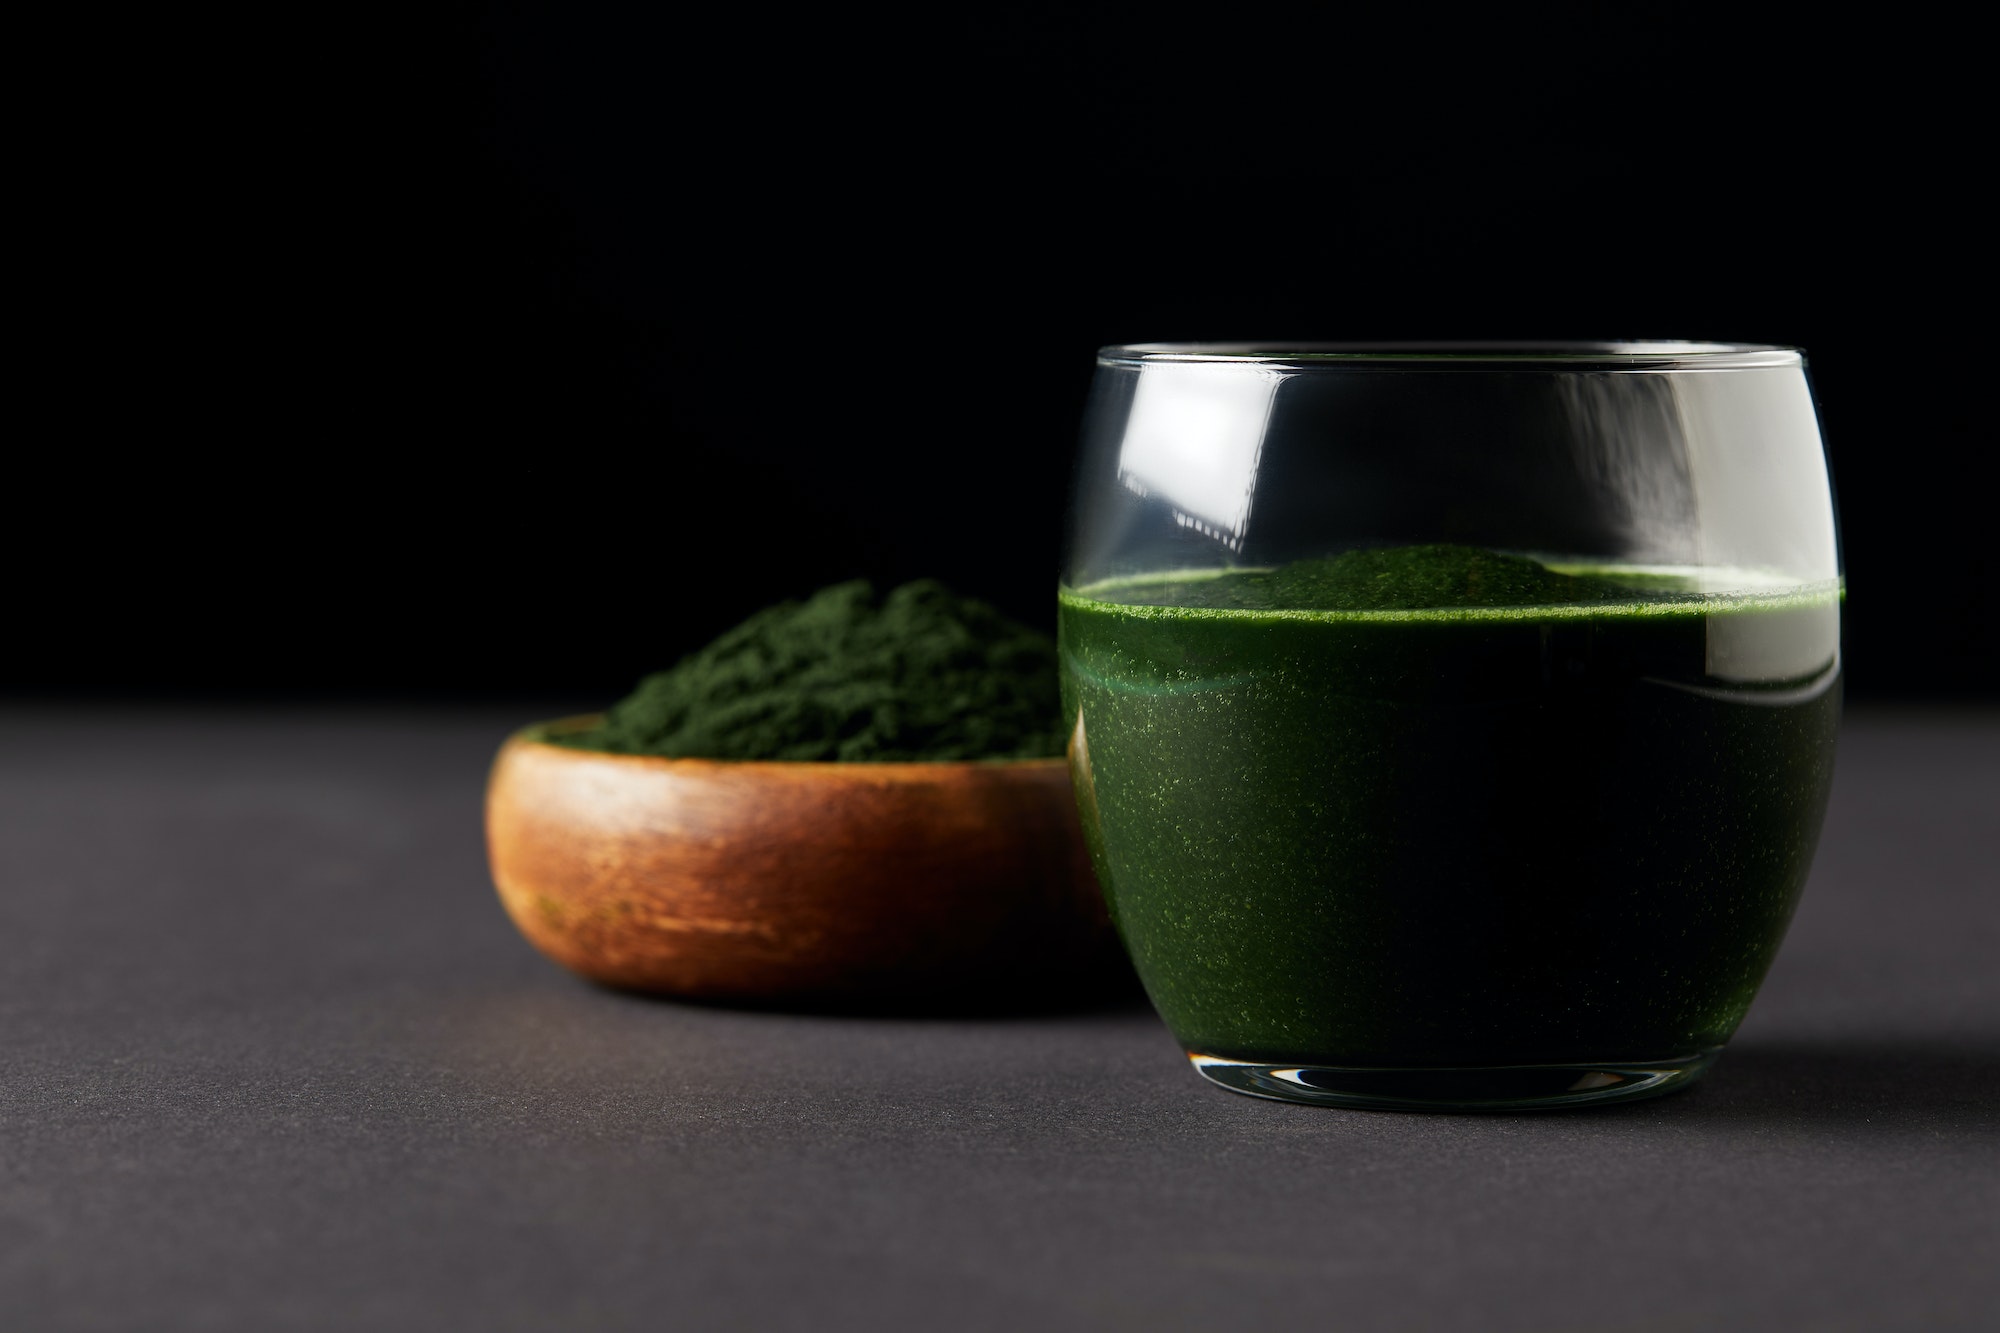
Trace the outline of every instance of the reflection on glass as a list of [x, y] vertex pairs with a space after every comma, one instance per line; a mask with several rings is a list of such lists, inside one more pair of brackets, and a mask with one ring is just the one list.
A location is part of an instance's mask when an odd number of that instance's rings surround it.
[[1155, 497], [1171, 509], [1176, 522], [1233, 549], [1240, 548], [1254, 496], [1258, 462], [1272, 400], [1283, 376], [1259, 367], [1194, 368], [1165, 364], [1137, 381], [1118, 454], [1118, 479], [1138, 497]]

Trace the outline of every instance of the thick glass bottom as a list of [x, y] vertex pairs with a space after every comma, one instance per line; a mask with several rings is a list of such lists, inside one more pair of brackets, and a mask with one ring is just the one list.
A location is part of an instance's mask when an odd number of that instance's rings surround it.
[[1720, 1047], [1662, 1060], [1622, 1061], [1483, 1067], [1375, 1068], [1253, 1063], [1193, 1052], [1189, 1060], [1204, 1078], [1232, 1091], [1276, 1100], [1357, 1108], [1457, 1112], [1555, 1109], [1642, 1099], [1686, 1088], [1699, 1078], [1721, 1053]]

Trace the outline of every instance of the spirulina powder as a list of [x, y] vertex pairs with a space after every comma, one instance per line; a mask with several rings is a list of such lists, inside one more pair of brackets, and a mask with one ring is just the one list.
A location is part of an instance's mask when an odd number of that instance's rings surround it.
[[1051, 637], [1009, 619], [981, 601], [956, 595], [936, 580], [921, 580], [881, 594], [865, 580], [843, 583], [760, 612], [668, 670], [647, 677], [593, 729], [550, 738], [570, 747], [629, 754], [730, 759], [849, 761], [934, 761], [1052, 757], [1062, 754], [1067, 735], [1060, 723], [1056, 650]]

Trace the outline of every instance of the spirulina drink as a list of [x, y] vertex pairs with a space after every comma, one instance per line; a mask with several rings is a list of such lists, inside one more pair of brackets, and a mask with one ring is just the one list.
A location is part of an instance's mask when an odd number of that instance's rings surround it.
[[1839, 705], [1838, 590], [1752, 574], [1585, 566], [1457, 547], [1404, 547], [1262, 569], [1146, 574], [1061, 590], [1059, 636], [1072, 765], [1087, 838], [1112, 915], [1155, 1006], [1197, 1062], [1366, 1069], [1624, 1065], [1707, 1059], [1733, 1032], [1774, 955], [1807, 874], [1829, 786]]

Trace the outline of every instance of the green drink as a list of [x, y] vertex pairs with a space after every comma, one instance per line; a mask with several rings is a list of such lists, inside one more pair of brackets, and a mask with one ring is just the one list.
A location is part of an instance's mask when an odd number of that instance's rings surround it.
[[1112, 579], [1062, 592], [1059, 627], [1074, 774], [1086, 832], [1113, 917], [1157, 1009], [1207, 1075], [1242, 1091], [1353, 1103], [1535, 1105], [1662, 1089], [1697, 1073], [1735, 1030], [1773, 957], [1807, 874], [1830, 782], [1839, 700], [1837, 585], [1772, 582], [1708, 594], [1691, 571], [1555, 565], [1463, 547], [1416, 546], [1296, 562], [1278, 568]]
[[1808, 871], [1828, 792], [1839, 707], [1840, 562], [1829, 475], [1802, 357], [1793, 349], [1734, 344], [1135, 344], [1102, 349], [1082, 434], [1062, 571], [1059, 635], [1075, 789], [1106, 897], [1141, 979], [1204, 1078], [1241, 1093], [1309, 1103], [1428, 1109], [1553, 1108], [1665, 1093], [1698, 1079], [1741, 1020], [1777, 948]]

